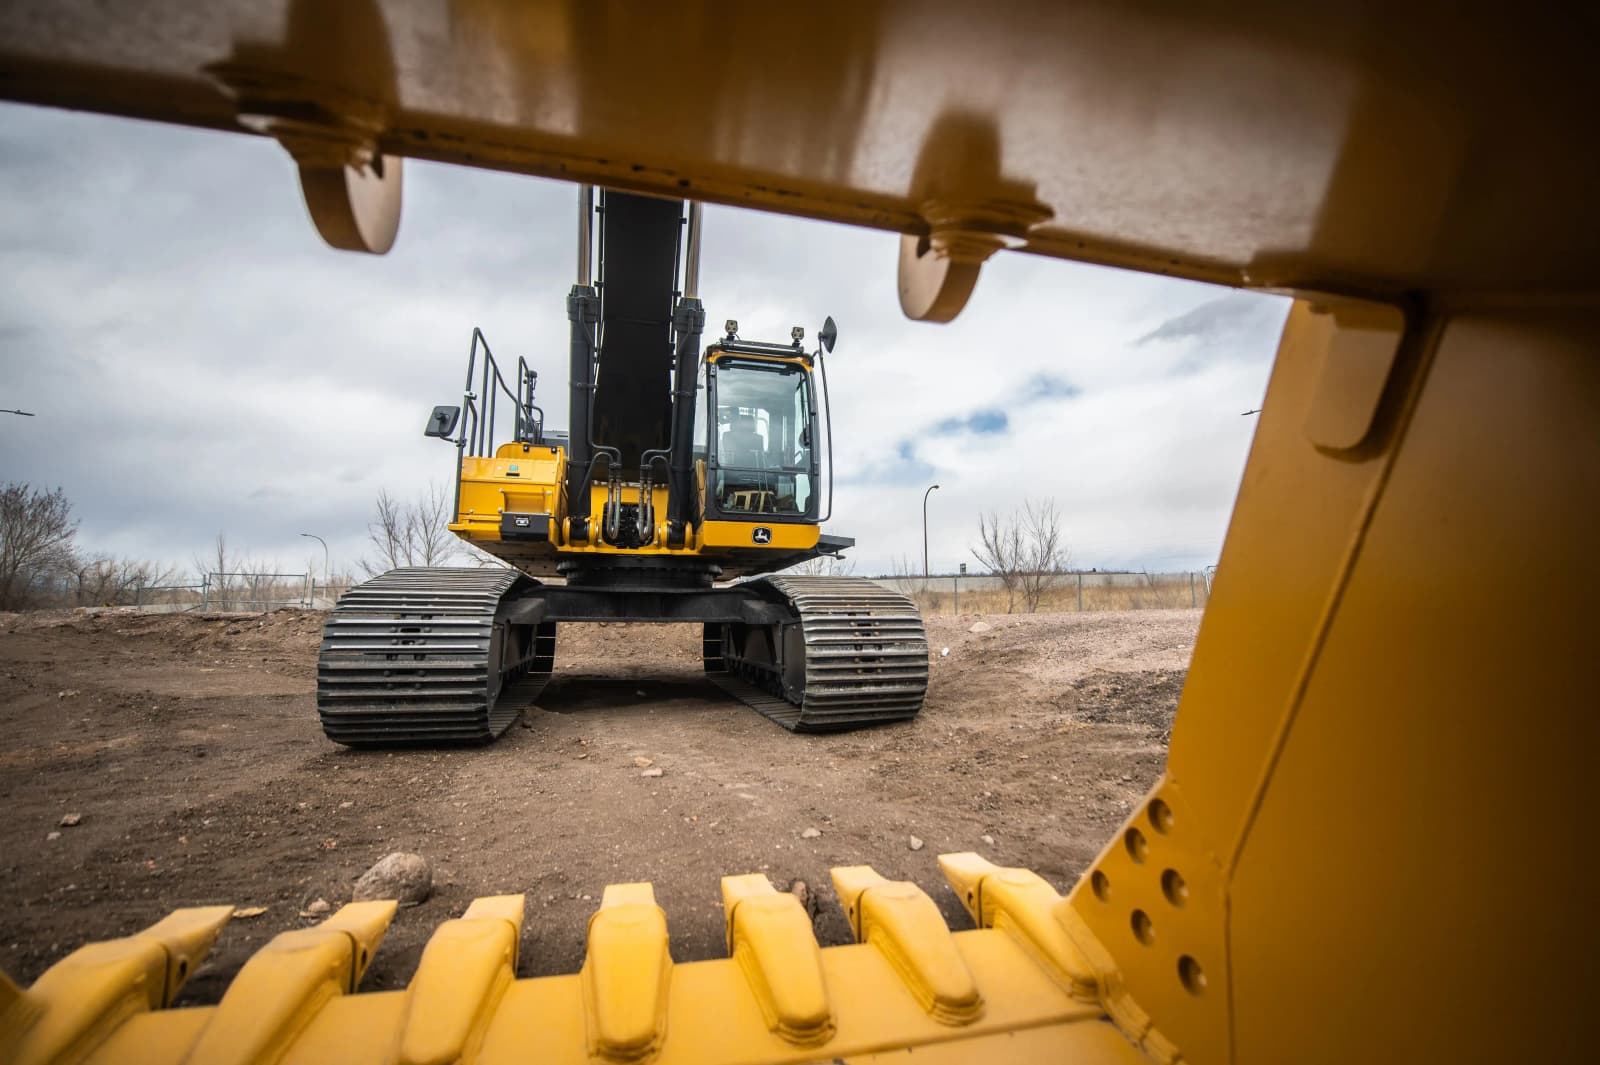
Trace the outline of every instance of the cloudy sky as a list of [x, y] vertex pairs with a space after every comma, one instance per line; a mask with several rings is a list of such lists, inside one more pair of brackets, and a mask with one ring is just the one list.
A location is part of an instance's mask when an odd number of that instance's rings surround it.
[[[396, 249], [383, 258], [330, 251], [308, 222], [289, 157], [271, 141], [0, 104], [0, 407], [34, 410], [35, 419], [0, 414], [0, 479], [63, 487], [76, 506], [84, 548], [190, 566], [221, 531], [237, 551], [299, 571], [322, 553], [301, 531], [327, 538], [336, 570], [355, 567], [378, 490], [409, 497], [452, 476], [453, 449], [420, 434], [431, 405], [458, 401], [471, 327], [481, 326], [500, 357], [524, 355], [538, 368], [552, 427], [565, 425], [566, 293], [574, 272], [575, 189], [567, 184], [407, 161], [404, 213]], [[856, 573], [882, 573], [903, 558], [920, 567], [922, 490], [938, 482], [929, 506], [931, 563], [937, 571], [970, 561], [979, 511], [1007, 512], [1029, 498], [1057, 501], [1079, 566], [1159, 570], [1196, 568], [1215, 562], [1249, 445], [1270, 362], [1288, 302], [1276, 298], [1014, 254], [990, 262], [963, 316], [946, 327], [907, 322], [895, 299], [896, 236], [719, 207], [707, 209], [701, 286], [711, 324], [737, 317], [744, 337], [783, 340], [794, 323], [813, 332], [828, 313], [840, 323], [839, 347], [829, 363], [839, 475], [831, 533], [857, 537]]]

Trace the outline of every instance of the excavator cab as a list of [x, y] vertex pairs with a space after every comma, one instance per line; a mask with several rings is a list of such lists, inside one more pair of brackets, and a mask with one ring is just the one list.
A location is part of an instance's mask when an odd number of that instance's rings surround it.
[[715, 414], [715, 430], [707, 441], [708, 469], [707, 516], [737, 520], [753, 514], [770, 521], [816, 522], [821, 456], [813, 443], [817, 438], [817, 405], [810, 357], [800, 352], [798, 336], [795, 349], [776, 349], [782, 354], [753, 350], [769, 348], [728, 341], [708, 352], [705, 403]]

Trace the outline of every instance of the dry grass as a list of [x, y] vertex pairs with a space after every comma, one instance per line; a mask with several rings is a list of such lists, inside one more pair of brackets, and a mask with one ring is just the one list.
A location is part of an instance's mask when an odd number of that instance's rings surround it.
[[[1110, 582], [1091, 574], [1084, 576], [1080, 602], [1079, 587], [1075, 576], [1064, 577], [1060, 585], [1045, 592], [1039, 603], [1038, 613], [1051, 613], [1203, 607], [1208, 599], [1206, 582], [1197, 574], [1192, 587], [1186, 578], [1152, 578], [1136, 584]], [[1017, 595], [1013, 607], [1004, 589], [963, 589], [959, 596], [960, 614], [971, 614], [1021, 612], [1025, 610], [1021, 595]], [[927, 590], [910, 594], [925, 614], [955, 614], [956, 598], [949, 581], [935, 578]]]

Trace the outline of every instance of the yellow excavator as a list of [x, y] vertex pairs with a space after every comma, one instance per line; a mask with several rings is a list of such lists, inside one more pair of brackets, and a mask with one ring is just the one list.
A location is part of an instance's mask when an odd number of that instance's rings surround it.
[[267, 136], [289, 150], [314, 224], [335, 247], [381, 252], [396, 238], [404, 156], [513, 171], [663, 198], [750, 206], [898, 233], [900, 306], [914, 319], [945, 322], [959, 313], [994, 255], [1042, 254], [1293, 296], [1161, 776], [1066, 892], [1027, 871], [951, 853], [938, 866], [973, 925], [952, 933], [924, 885], [844, 864], [831, 874], [854, 944], [819, 948], [802, 904], [757, 874], [728, 869], [720, 882], [729, 957], [679, 964], [649, 884], [611, 885], [592, 916], [579, 973], [519, 979], [523, 896], [481, 898], [436, 931], [406, 989], [358, 991], [394, 906], [362, 902], [262, 946], [214, 1006], [171, 1007], [232, 911], [227, 906], [181, 910], [141, 932], [70, 953], [26, 989], [0, 980], [0, 1058], [7, 1061], [548, 1062], [1479, 1062], [1588, 1060], [1597, 944], [1590, 854], [1600, 542], [1600, 155], [1592, 147], [1600, 79], [1593, 9], [1576, 5], [1440, 6], [1341, 0], [1315, 6], [1208, 0], [1174, 4], [865, 0], [847, 6], [491, 0], [217, 0], [201, 5], [14, 0], [0, 9], [0, 96]]
[[722, 337], [700, 352], [705, 316], [698, 293], [702, 215], [697, 203], [584, 187], [578, 227], [578, 282], [568, 295], [570, 400], [568, 433], [548, 432], [535, 394], [538, 374], [523, 358], [504, 374], [481, 332], [472, 334], [462, 404], [435, 407], [425, 432], [457, 446], [454, 533], [509, 567], [396, 569], [349, 590], [329, 616], [318, 664], [318, 709], [326, 735], [350, 747], [467, 742], [495, 739], [535, 699], [551, 676], [559, 623], [579, 620], [702, 624], [704, 665], [711, 681], [777, 723], [796, 731], [834, 731], [911, 718], [922, 706], [929, 673], [921, 615], [909, 599], [861, 577], [787, 574], [718, 585], [719, 580], [764, 574], [841, 552], [855, 541], [819, 532], [832, 510], [831, 432], [823, 362], [838, 336], [831, 316], [809, 352], [799, 325], [784, 344], [743, 339], [730, 319]]

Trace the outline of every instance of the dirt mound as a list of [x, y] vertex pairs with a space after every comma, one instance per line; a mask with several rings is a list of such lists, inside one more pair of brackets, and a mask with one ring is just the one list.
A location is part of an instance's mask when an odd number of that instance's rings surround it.
[[327, 613], [287, 608], [269, 613], [145, 613], [133, 609], [97, 608], [18, 614], [0, 614], [0, 635], [68, 632], [87, 637], [110, 637], [139, 645], [186, 650], [301, 650], [318, 644]]

